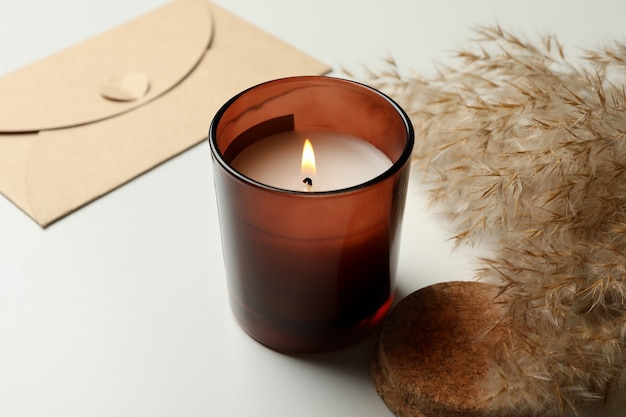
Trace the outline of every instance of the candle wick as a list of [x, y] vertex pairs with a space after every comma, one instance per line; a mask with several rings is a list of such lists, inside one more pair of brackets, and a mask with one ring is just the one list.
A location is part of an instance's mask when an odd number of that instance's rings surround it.
[[310, 186], [312, 186], [312, 179], [308, 177], [306, 177], [302, 182]]

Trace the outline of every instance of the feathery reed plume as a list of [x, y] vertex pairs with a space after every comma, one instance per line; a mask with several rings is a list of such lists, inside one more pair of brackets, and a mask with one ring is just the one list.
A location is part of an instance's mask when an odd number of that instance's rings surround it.
[[509, 410], [529, 415], [556, 416], [577, 411], [587, 402], [604, 398], [609, 389], [619, 384], [626, 368], [625, 351], [626, 337], [626, 88], [618, 79], [626, 69], [626, 45], [617, 43], [602, 49], [586, 51], [579, 66], [571, 63], [554, 35], [530, 42], [497, 27], [476, 27], [472, 50], [457, 52], [458, 66], [442, 66], [435, 77], [405, 76], [391, 58], [382, 72], [369, 71], [366, 82], [393, 96], [411, 117], [416, 129], [415, 166], [422, 170], [432, 201], [444, 207], [453, 227], [456, 244], [488, 244], [491, 255], [482, 261], [476, 277], [497, 284], [501, 290], [501, 299], [512, 322], [506, 339], [500, 340], [490, 382], [490, 406], [496, 413]]

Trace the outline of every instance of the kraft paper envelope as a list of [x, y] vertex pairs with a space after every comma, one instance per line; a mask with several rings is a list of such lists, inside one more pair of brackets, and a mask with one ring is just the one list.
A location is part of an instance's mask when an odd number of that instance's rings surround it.
[[257, 83], [284, 76], [325, 73], [329, 70], [327, 66], [205, 0], [176, 0], [150, 13], [29, 66], [0, 78], [0, 192], [44, 227], [205, 139], [211, 119], [218, 108], [236, 93]]

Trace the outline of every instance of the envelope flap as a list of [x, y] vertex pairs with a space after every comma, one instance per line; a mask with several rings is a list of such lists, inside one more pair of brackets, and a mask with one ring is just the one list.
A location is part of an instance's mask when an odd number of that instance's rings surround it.
[[176, 0], [154, 11], [88, 40], [0, 78], [0, 132], [28, 132], [79, 125], [105, 119], [133, 109], [173, 88], [194, 69], [208, 48], [213, 31], [209, 5], [205, 0]]

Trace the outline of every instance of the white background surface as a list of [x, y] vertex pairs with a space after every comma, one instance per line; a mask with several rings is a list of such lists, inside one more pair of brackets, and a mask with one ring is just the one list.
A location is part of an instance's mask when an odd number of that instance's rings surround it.
[[[343, 351], [306, 358], [284, 356], [264, 348], [245, 335], [232, 320], [227, 301], [208, 145], [203, 143], [44, 230], [4, 198], [0, 196], [0, 417], [245, 416], [391, 416], [369, 380], [367, 360], [371, 339]], [[219, 4], [338, 69], [381, 66], [382, 59], [391, 53], [403, 68], [429, 73], [435, 61], [447, 61], [451, 53], [466, 44], [472, 25], [499, 23], [518, 34], [555, 33], [572, 54], [580, 47], [594, 47], [610, 39], [626, 40], [626, 4], [622, 1], [487, 1], [363, 0], [356, 2], [336, 0], [215, 0]], [[164, 4], [164, 0], [111, 0], [93, 3], [80, 0], [0, 0], [0, 74], [6, 73]], [[472, 257], [462, 252], [451, 254], [445, 227], [428, 207], [415, 175], [412, 180], [405, 219], [398, 282], [400, 297], [434, 282], [472, 278]], [[622, 411], [603, 411], [593, 415], [622, 415]]]

